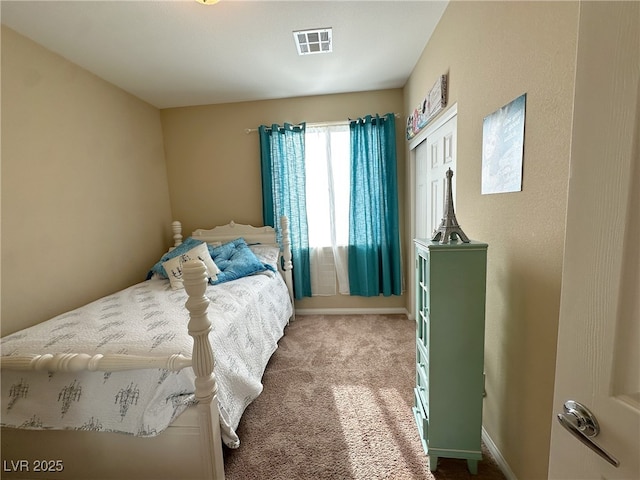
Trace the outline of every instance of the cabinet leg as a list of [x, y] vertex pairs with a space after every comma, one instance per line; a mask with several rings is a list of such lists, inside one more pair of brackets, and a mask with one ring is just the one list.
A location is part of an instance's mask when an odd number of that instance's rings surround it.
[[429, 455], [429, 467], [431, 472], [435, 472], [437, 469], [438, 457], [433, 455]]
[[473, 459], [467, 459], [468, 468], [470, 473], [476, 475], [478, 472], [478, 461]]

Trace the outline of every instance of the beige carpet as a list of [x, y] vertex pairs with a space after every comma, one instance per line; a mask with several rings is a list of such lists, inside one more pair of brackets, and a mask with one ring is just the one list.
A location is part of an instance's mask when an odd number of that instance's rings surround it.
[[228, 480], [263, 479], [362, 479], [469, 479], [486, 480], [505, 479], [485, 448], [484, 458], [479, 464], [478, 475], [470, 475], [464, 460], [441, 458], [436, 473], [429, 472], [428, 458], [422, 450], [412, 412], [414, 377], [414, 322], [403, 316], [358, 315], [348, 316], [299, 316], [289, 326], [265, 372], [263, 393], [247, 408], [238, 429], [241, 445], [238, 450], [225, 450], [225, 469]]

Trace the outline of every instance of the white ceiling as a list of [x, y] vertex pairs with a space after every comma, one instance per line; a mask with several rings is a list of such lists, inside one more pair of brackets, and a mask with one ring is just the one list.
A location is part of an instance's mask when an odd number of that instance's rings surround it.
[[[271, 1], [222, 0], [214, 6], [201, 5], [194, 0], [144, 1], [9, 1], [1, 0], [1, 19], [3, 24], [153, 105], [162, 108], [397, 88], [404, 85], [447, 5], [447, 0], [397, 1]], [[298, 56], [292, 31], [321, 27], [333, 27], [333, 54]]]

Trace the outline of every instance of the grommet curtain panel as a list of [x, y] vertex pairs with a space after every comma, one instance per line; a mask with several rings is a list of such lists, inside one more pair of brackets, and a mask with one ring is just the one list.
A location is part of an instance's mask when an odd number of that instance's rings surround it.
[[298, 299], [311, 295], [309, 244], [305, 195], [306, 190], [305, 167], [305, 124], [297, 125], [285, 124], [281, 126], [274, 124], [270, 127], [262, 125], [258, 129], [260, 141], [263, 203], [263, 219], [265, 224], [279, 229], [277, 219], [284, 214], [289, 218], [290, 237], [292, 244], [294, 296]]
[[387, 114], [383, 117], [370, 115], [350, 122], [351, 178], [350, 216], [348, 258], [350, 294], [359, 296], [398, 295], [402, 293], [401, 251], [399, 230], [395, 118], [393, 114]]

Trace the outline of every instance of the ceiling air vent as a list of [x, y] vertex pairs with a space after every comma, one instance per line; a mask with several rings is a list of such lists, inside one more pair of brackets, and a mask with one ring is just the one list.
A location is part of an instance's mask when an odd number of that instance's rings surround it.
[[293, 34], [299, 55], [305, 55], [323, 53], [328, 53], [332, 52], [332, 28], [322, 28], [320, 29], [305, 30], [299, 31], [294, 31]]

